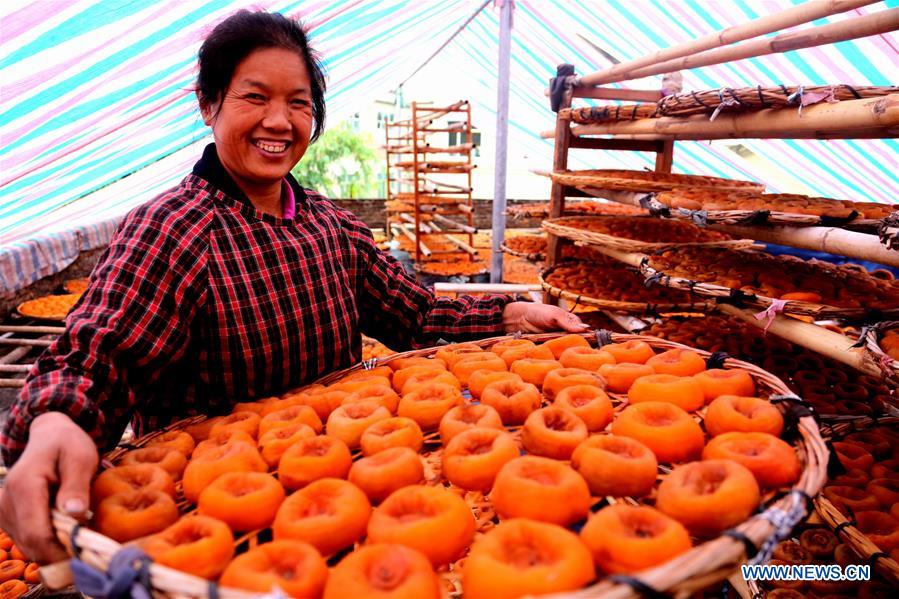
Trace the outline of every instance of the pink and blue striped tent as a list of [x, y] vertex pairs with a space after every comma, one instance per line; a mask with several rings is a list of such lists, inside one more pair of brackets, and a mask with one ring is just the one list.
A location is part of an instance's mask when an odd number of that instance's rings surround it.
[[[432, 1], [394, 0], [262, 0], [251, 2], [240, 0], [18, 0], [0, 5], [0, 133], [0, 252], [47, 233], [110, 222], [180, 180], [194, 162], [209, 133], [198, 116], [192, 90], [196, 52], [206, 31], [237, 8], [259, 8], [299, 17], [307, 23], [329, 74], [328, 106], [330, 122], [346, 117], [374, 98], [383, 97], [450, 36], [484, 0]], [[551, 128], [554, 117], [542, 92], [559, 63], [571, 62], [581, 75], [610, 65], [609, 56], [624, 61], [788, 7], [799, 0], [678, 0], [515, 0], [509, 132], [510, 161], [521, 154], [549, 169], [553, 142], [539, 138], [539, 131]], [[887, 140], [743, 140], [739, 142], [678, 142], [674, 171], [766, 180], [772, 192], [792, 182], [818, 195], [878, 202], [897, 202], [897, 141]], [[777, 84], [820, 84], [895, 85], [899, 67], [899, 34], [890, 34], [683, 72], [685, 90]], [[499, 8], [490, 3], [428, 67], [459, 81], [460, 97], [472, 98], [483, 131], [495, 120], [496, 74]], [[641, 168], [652, 165], [652, 156], [638, 153], [592, 152], [575, 160], [571, 167]], [[889, 0], [815, 22], [820, 25], [899, 6], [899, 0]], [[626, 84], [638, 88], [659, 88], [658, 77]]]

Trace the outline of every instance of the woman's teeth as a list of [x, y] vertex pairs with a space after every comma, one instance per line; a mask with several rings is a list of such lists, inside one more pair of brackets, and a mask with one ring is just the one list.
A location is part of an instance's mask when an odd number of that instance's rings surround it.
[[271, 143], [256, 141], [255, 144], [258, 147], [268, 152], [273, 153], [280, 153], [285, 151], [287, 147], [287, 143]]

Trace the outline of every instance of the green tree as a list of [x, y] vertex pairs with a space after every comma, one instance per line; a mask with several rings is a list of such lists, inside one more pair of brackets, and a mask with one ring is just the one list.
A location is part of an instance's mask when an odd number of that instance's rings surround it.
[[378, 156], [374, 142], [370, 135], [355, 132], [349, 123], [344, 121], [335, 126], [328, 128], [316, 142], [309, 147], [300, 162], [293, 168], [292, 173], [302, 185], [334, 198], [373, 198], [379, 195], [379, 175], [381, 160]]

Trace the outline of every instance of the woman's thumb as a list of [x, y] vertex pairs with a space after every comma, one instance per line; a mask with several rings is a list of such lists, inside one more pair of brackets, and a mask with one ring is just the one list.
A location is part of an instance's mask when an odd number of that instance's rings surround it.
[[57, 509], [76, 517], [85, 515], [89, 509], [90, 483], [98, 464], [98, 456], [95, 448], [91, 442], [89, 448], [77, 445], [67, 447], [59, 454], [58, 465], [59, 485], [56, 501]]

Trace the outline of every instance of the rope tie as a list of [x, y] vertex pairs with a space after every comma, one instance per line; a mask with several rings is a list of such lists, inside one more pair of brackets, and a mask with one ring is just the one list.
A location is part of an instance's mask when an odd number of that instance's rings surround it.
[[366, 360], [361, 363], [365, 371], [369, 371], [373, 369], [377, 366], [378, 358], [374, 356], [372, 359]]
[[712, 353], [706, 361], [707, 369], [719, 369], [723, 368], [725, 362], [729, 356], [727, 352], [721, 351], [717, 351]]
[[770, 508], [761, 515], [776, 529], [763, 543], [759, 551], [748, 563], [755, 565], [760, 565], [768, 562], [776, 546], [791, 534], [794, 527], [804, 518], [806, 514], [804, 493], [798, 490], [793, 490], [788, 495], [793, 504], [786, 510], [778, 508]]
[[741, 542], [744, 546], [747, 557], [751, 559], [753, 557], [758, 553], [759, 549], [757, 545], [746, 535], [737, 529], [728, 529], [721, 534], [732, 538]]
[[761, 312], [754, 314], [755, 319], [760, 321], [767, 319], [764, 328], [764, 332], [767, 333], [777, 314], [782, 313], [787, 302], [787, 300], [773, 299], [768, 308]]
[[612, 332], [607, 329], [599, 329], [595, 331], [595, 335], [598, 348], [614, 343], [612, 336]]
[[837, 227], [844, 225], [858, 218], [859, 214], [857, 210], [853, 210], [845, 217], [837, 217], [825, 215], [819, 216], [819, 221], [822, 226]]
[[693, 210], [682, 208], [678, 208], [678, 211], [682, 216], [689, 217], [693, 224], [703, 228], [708, 226], [708, 211], [704, 210]]
[[646, 277], [644, 281], [644, 285], [646, 288], [650, 288], [654, 285], [660, 282], [664, 277], [664, 273], [658, 271]]
[[[149, 570], [150, 558], [142, 551], [135, 547], [124, 547], [112, 557], [106, 572], [90, 566], [77, 557], [70, 562], [76, 588], [85, 595], [105, 599], [151, 599], [149, 587]], [[73, 529], [73, 539], [78, 530]]]
[[723, 93], [726, 90], [732, 93], [732, 90], [727, 90], [727, 88], [720, 88], [717, 92], [719, 100], [719, 104], [712, 113], [709, 119], [711, 121], [715, 120], [720, 112], [722, 110], [726, 107], [739, 106], [740, 102], [732, 98], [725, 99]]
[[860, 348], [865, 346], [866, 342], [866, 338], [869, 332], [873, 329], [875, 329], [876, 325], [866, 325], [868, 324], [862, 326], [859, 336], [858, 341], [850, 346], [850, 348]]
[[634, 577], [620, 574], [608, 577], [613, 582], [619, 584], [624, 584], [631, 587], [634, 591], [641, 595], [650, 599], [667, 599], [668, 595], [657, 590], [646, 583]]

